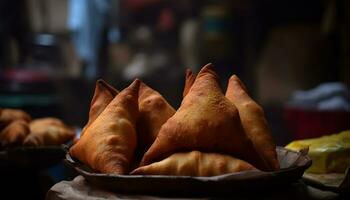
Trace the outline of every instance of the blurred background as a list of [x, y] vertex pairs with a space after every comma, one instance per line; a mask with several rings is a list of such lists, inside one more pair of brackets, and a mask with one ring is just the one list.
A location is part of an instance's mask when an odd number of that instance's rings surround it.
[[68, 124], [81, 127], [87, 122], [89, 106], [93, 93], [95, 81], [101, 77], [121, 91], [137, 76], [158, 91], [176, 108], [181, 103], [185, 69], [189, 68], [196, 72], [205, 64], [210, 62], [214, 64], [221, 78], [223, 90], [231, 74], [237, 74], [247, 86], [250, 93], [264, 108], [277, 144], [284, 145], [294, 139], [332, 133], [349, 128], [349, 93], [347, 87], [350, 82], [350, 2], [345, 0], [264, 0], [96, 0], [1, 0], [0, 8], [0, 107], [20, 108], [29, 112], [33, 117], [50, 116], [60, 117]]
[[[251, 96], [263, 107], [277, 145], [285, 145], [295, 139], [316, 137], [339, 132], [350, 128], [350, 95], [348, 87], [350, 83], [350, 0], [266, 0], [262, 1], [258, 0], [0, 0], [0, 107], [22, 109], [30, 113], [33, 118], [53, 116], [63, 119], [67, 124], [82, 128], [87, 121], [90, 102], [93, 94], [96, 79], [103, 78], [120, 91], [137, 77], [159, 92], [177, 109], [182, 99], [186, 67], [198, 72], [203, 65], [210, 62], [214, 64], [221, 79], [222, 89], [226, 90], [227, 79], [233, 74], [238, 75], [246, 85]], [[41, 172], [32, 173], [25, 170], [1, 174], [2, 183], [13, 189], [7, 192], [11, 195], [16, 194], [24, 196], [37, 195], [38, 199], [43, 199], [47, 190], [55, 183], [70, 176], [61, 164], [48, 170], [51, 178]], [[17, 192], [18, 183], [22, 183], [22, 193]]]

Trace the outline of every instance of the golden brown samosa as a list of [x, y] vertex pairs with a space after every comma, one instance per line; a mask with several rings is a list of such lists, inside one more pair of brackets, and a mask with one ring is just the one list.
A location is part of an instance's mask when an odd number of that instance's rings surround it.
[[170, 117], [174, 115], [175, 109], [166, 101], [162, 95], [145, 84], [145, 83], [141, 82], [139, 92], [139, 100], [138, 98], [139, 105], [139, 109], [140, 115], [137, 123], [138, 145], [139, 150], [143, 154], [150, 146], [154, 141], [157, 136], [159, 131], [161, 127]]
[[139, 80], [135, 80], [131, 85], [122, 91], [113, 99], [99, 116], [86, 128], [82, 137], [70, 149], [70, 154], [96, 171], [104, 173], [119, 174], [124, 174], [128, 172], [130, 163], [132, 162], [137, 143], [137, 140], [135, 124], [139, 115], [138, 108], [138, 94], [140, 82]]
[[204, 153], [197, 151], [190, 151], [192, 152], [178, 153], [173, 154], [167, 158], [158, 162], [153, 163], [149, 165], [140, 167], [134, 170], [131, 174], [136, 175], [165, 175], [188, 176], [213, 176], [236, 172], [251, 170], [257, 169], [250, 164], [242, 160], [235, 158], [231, 156], [222, 154], [214, 153]]
[[178, 151], [190, 150], [194, 150], [223, 153], [242, 159], [265, 171], [266, 165], [255, 150], [250, 140], [245, 134], [241, 125], [239, 115], [235, 106], [223, 95], [218, 82], [218, 76], [213, 70], [213, 66], [209, 64], [202, 68], [190, 90], [183, 100], [180, 107], [177, 111], [161, 128], [155, 141], [145, 154], [140, 165], [147, 165], [153, 162], [161, 160]]
[[31, 120], [31, 116], [29, 114], [22, 110], [17, 109], [1, 108], [0, 109], [0, 131], [13, 121], [16, 120], [23, 120], [28, 122]]
[[29, 123], [30, 133], [25, 139], [23, 142], [23, 145], [28, 146], [40, 146], [59, 145], [68, 142], [68, 141], [73, 139], [75, 135], [75, 133], [74, 129], [68, 126], [63, 122], [59, 119], [51, 117], [45, 117], [47, 118], [42, 118], [36, 119], [32, 121]]
[[28, 122], [24, 120], [20, 119], [21, 120], [17, 120], [13, 121], [7, 126], [3, 129], [0, 135], [0, 140], [3, 147], [12, 147], [22, 145], [23, 142], [25, 138], [30, 132]]
[[237, 108], [239, 112], [243, 128], [248, 136], [251, 140], [254, 146], [257, 151], [266, 162], [270, 170], [279, 170], [279, 163], [277, 158], [276, 147], [274, 141], [270, 132], [266, 118], [265, 118], [263, 109], [247, 94], [246, 88], [236, 75], [234, 75], [229, 79], [228, 88], [227, 86], [226, 96]]
[[87, 123], [83, 129], [84, 129], [90, 125], [100, 114], [107, 106], [112, 100], [112, 99], [120, 92], [100, 78], [96, 83], [95, 90], [92, 100], [90, 105], [89, 118]]
[[196, 78], [196, 77], [190, 69], [186, 69], [186, 75], [185, 84], [183, 92], [183, 97], [185, 97], [189, 91], [193, 84]]

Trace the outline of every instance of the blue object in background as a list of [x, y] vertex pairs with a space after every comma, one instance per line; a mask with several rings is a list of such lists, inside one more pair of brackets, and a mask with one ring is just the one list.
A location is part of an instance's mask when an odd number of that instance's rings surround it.
[[99, 49], [101, 45], [102, 39], [102, 34], [106, 25], [107, 15], [111, 6], [111, 0], [69, 0], [68, 21], [68, 27], [71, 32], [73, 42], [75, 46], [76, 52], [86, 65], [86, 70], [85, 77], [92, 79], [97, 75], [98, 71], [98, 64], [99, 60], [98, 55]]

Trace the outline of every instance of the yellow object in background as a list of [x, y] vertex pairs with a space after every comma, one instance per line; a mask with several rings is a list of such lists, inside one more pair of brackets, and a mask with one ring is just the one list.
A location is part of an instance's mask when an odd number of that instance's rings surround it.
[[330, 172], [339, 173], [345, 173], [346, 168], [350, 167], [350, 130], [347, 130], [340, 133], [322, 137], [318, 138], [301, 140], [294, 141], [287, 145], [286, 148], [291, 150], [298, 151], [304, 148], [309, 147], [309, 155], [313, 162], [312, 166], [306, 172], [317, 173], [332, 173]]

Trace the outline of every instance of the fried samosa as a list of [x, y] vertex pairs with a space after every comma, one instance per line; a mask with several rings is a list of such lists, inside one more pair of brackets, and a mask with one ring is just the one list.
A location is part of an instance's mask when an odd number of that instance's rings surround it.
[[87, 124], [84, 126], [83, 130], [91, 124], [102, 112], [112, 100], [112, 99], [120, 92], [100, 78], [96, 83], [95, 90], [90, 106], [89, 117]]
[[190, 69], [186, 69], [186, 75], [185, 84], [183, 92], [183, 97], [185, 97], [189, 91], [193, 84], [196, 78], [196, 77]]
[[174, 115], [175, 110], [159, 93], [148, 86], [145, 83], [141, 82], [139, 92], [139, 109], [140, 115], [137, 123], [138, 143], [138, 147], [142, 155], [150, 146], [154, 141], [157, 136], [159, 131], [161, 127], [170, 117]]
[[141, 162], [141, 166], [164, 159], [170, 155], [179, 151], [190, 150], [194, 150], [223, 153], [242, 159], [265, 171], [266, 165], [255, 150], [250, 140], [245, 134], [241, 125], [238, 112], [234, 105], [223, 95], [218, 82], [218, 75], [213, 71], [213, 67], [210, 63], [202, 68], [190, 90], [183, 100], [180, 107], [177, 111], [161, 128], [155, 141], [145, 154]]
[[136, 175], [164, 175], [187, 176], [213, 176], [236, 172], [257, 169], [250, 164], [242, 160], [235, 158], [231, 156], [222, 154], [214, 153], [204, 153], [197, 151], [190, 151], [192, 152], [181, 153], [177, 153], [173, 154], [169, 157], [161, 161], [153, 163], [149, 165], [140, 167], [134, 170], [131, 174]]
[[20, 119], [21, 120], [17, 120], [13, 121], [1, 131], [0, 137], [1, 145], [4, 147], [11, 147], [18, 146], [22, 145], [23, 142], [26, 137], [30, 132], [28, 122], [24, 120]]
[[0, 130], [1, 130], [11, 123], [12, 121], [17, 120], [23, 120], [28, 122], [31, 120], [31, 116], [27, 113], [24, 111], [17, 109], [9, 109], [5, 108], [1, 109], [0, 107]]
[[238, 110], [244, 130], [248, 136], [251, 140], [255, 148], [268, 165], [268, 170], [279, 170], [279, 163], [277, 158], [276, 147], [269, 129], [267, 121], [264, 115], [264, 111], [247, 93], [246, 88], [236, 75], [232, 75], [230, 79], [228, 85], [226, 93], [226, 97], [236, 106]]
[[23, 143], [23, 145], [28, 146], [40, 146], [59, 145], [65, 143], [74, 138], [75, 134], [74, 129], [70, 127], [65, 124], [59, 119], [51, 117], [46, 117], [48, 118], [42, 118], [36, 119], [32, 121], [29, 123], [30, 133], [25, 139]]
[[132, 162], [137, 143], [136, 129], [135, 125], [139, 114], [138, 109], [138, 94], [140, 82], [139, 80], [135, 80], [131, 85], [119, 93], [108, 105], [96, 119], [86, 128], [82, 137], [70, 149], [70, 154], [75, 158], [86, 164], [98, 172], [112, 174], [124, 174], [128, 172], [130, 163]]

